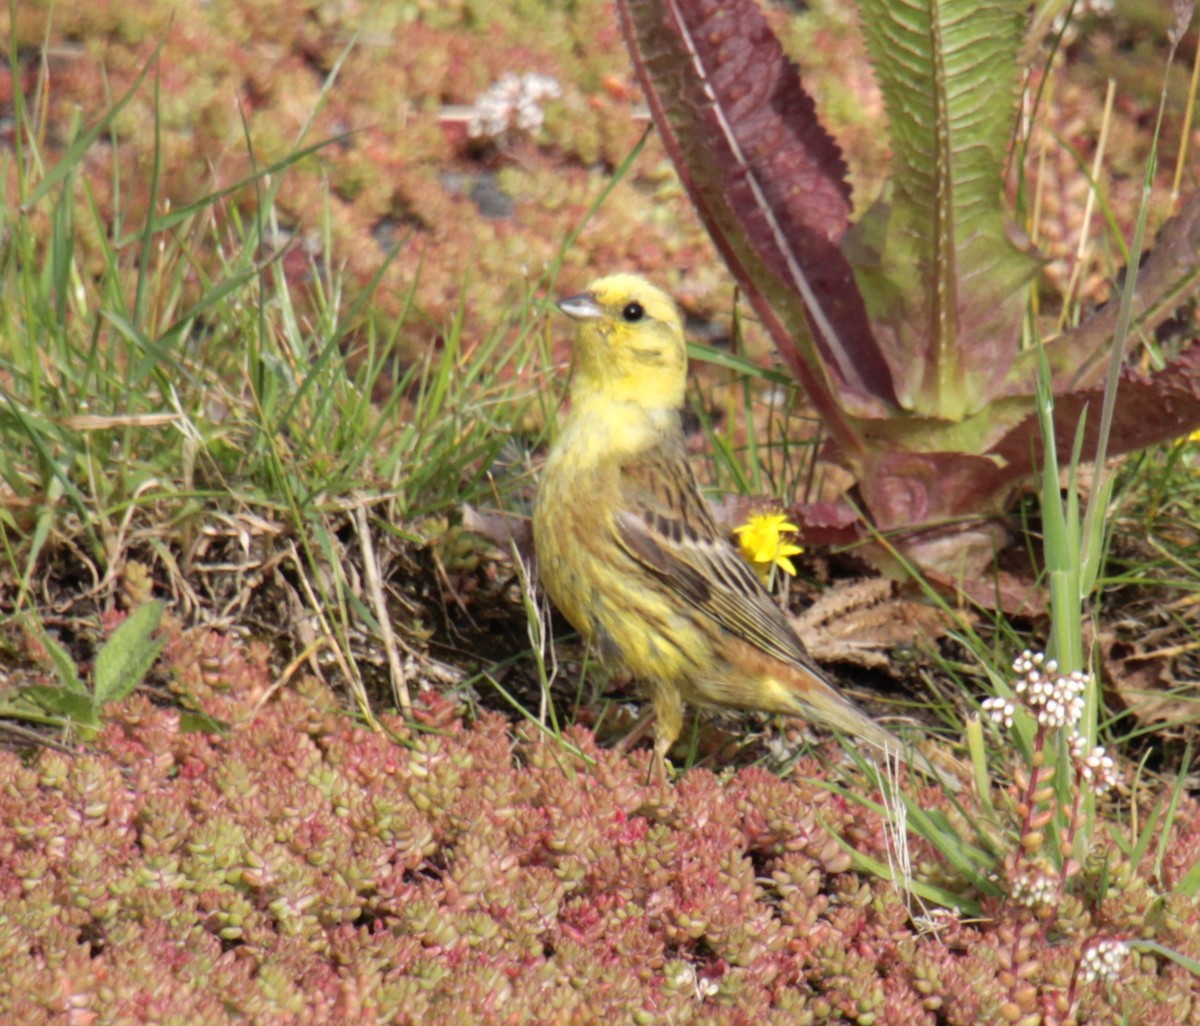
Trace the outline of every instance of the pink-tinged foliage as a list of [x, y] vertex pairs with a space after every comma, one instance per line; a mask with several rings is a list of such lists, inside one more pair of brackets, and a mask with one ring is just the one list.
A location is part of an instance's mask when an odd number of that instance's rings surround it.
[[[107, 725], [88, 750], [0, 756], [0, 1006], [22, 1025], [65, 1022], [310, 1023], [650, 1022], [767, 1023], [862, 1021], [889, 1024], [996, 1022], [1010, 991], [998, 979], [1011, 946], [1004, 931], [1015, 910], [989, 899], [982, 921], [920, 934], [894, 889], [855, 872], [835, 833], [872, 858], [886, 859], [882, 826], [875, 814], [819, 787], [820, 765], [803, 762], [789, 780], [752, 767], [723, 778], [695, 769], [670, 786], [652, 778], [645, 752], [629, 757], [598, 748], [589, 732], [573, 727], [567, 736], [592, 764], [534, 731], [487, 712], [469, 726], [452, 703], [429, 692], [415, 726], [388, 719], [390, 737], [365, 731], [336, 709], [326, 688], [308, 679], [270, 694], [266, 652], [210, 633], [173, 636], [167, 648], [174, 686], [199, 712], [229, 725], [223, 734], [183, 730], [180, 714], [137, 695], [106, 709]], [[1200, 957], [1195, 904], [1167, 890], [1190, 870], [1200, 849], [1200, 812], [1185, 799], [1178, 811], [1161, 882], [1113, 852], [1084, 873], [1058, 911], [1058, 940], [1039, 956], [1035, 984], [1051, 990], [1069, 976], [1089, 938], [1098, 934], [1146, 938]], [[1112, 1004], [1098, 986], [1080, 991], [1087, 1022], [1156, 1021], [1139, 985], [1169, 1005], [1194, 985], [1186, 975], [1149, 961], [1131, 969]], [[931, 789], [921, 804], [943, 809], [946, 799]], [[933, 864], [931, 851], [917, 847], [913, 860]], [[940, 882], [966, 889], [947, 868]], [[1093, 890], [1102, 877], [1109, 889], [1101, 902]]]

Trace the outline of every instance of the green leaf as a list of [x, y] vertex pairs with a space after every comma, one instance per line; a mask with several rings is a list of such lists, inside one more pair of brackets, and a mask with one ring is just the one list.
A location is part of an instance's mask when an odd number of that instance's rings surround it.
[[[41, 622], [32, 616], [25, 620], [26, 625], [36, 636], [38, 641], [46, 650], [54, 666], [57, 675], [67, 691], [87, 698], [90, 705], [90, 696], [88, 690], [78, 674], [75, 662], [68, 652], [47, 632]], [[52, 688], [48, 690], [59, 690]]]
[[229, 724], [200, 711], [184, 711], [180, 716], [179, 727], [181, 733], [198, 733], [225, 736], [229, 730]]
[[955, 421], [983, 408], [1000, 393], [1007, 372], [1017, 353], [1026, 286], [1040, 262], [1013, 244], [1008, 235], [1001, 200], [1005, 151], [1014, 121], [1020, 40], [1026, 4], [1011, 0], [860, 0], [867, 43], [888, 111], [893, 149], [891, 193], [870, 210], [846, 242], [880, 342], [888, 353], [901, 403], [915, 413]]
[[1130, 940], [1130, 946], [1136, 950], [1158, 954], [1171, 960], [1196, 976], [1200, 977], [1200, 961], [1153, 941], [1143, 940]]
[[1200, 891], [1200, 858], [1198, 858], [1175, 886], [1173, 893], [1188, 899], [1195, 898]]
[[898, 881], [891, 867], [859, 851], [834, 833], [830, 833], [832, 838], [838, 846], [850, 856], [856, 870], [870, 872], [879, 878], [907, 888], [912, 894], [925, 901], [934, 903], [945, 908], [953, 909], [965, 916], [977, 916], [982, 914], [979, 903], [935, 884], [913, 879]]
[[1161, 795], [1155, 802], [1149, 814], [1145, 819], [1142, 830], [1128, 854], [1130, 863], [1136, 867], [1140, 865], [1148, 849], [1164, 810]]
[[[1160, 228], [1153, 247], [1138, 267], [1130, 336], [1150, 337], [1200, 290], [1200, 190], [1182, 199], [1178, 211]], [[1121, 313], [1122, 303], [1108, 302], [1076, 327], [1047, 342], [1044, 348], [1053, 373], [1055, 393], [1101, 384], [1108, 369], [1111, 346]], [[1036, 348], [1029, 348], [1018, 357], [1009, 374], [1009, 391], [1024, 393], [1039, 357]], [[1194, 403], [1177, 408], [1177, 414], [1196, 409]], [[1150, 409], [1163, 404], [1150, 401]], [[1123, 398], [1117, 414], [1127, 401]], [[1121, 429], [1118, 425], [1116, 437], [1120, 437]]]
[[145, 677], [164, 644], [164, 639], [150, 640], [161, 620], [163, 609], [162, 602], [152, 601], [137, 607], [113, 633], [96, 657], [94, 679], [94, 701], [97, 708], [122, 699], [131, 693]]
[[26, 211], [31, 209], [60, 182], [67, 178], [83, 161], [86, 154], [137, 92], [145, 78], [156, 65], [161, 51], [167, 40], [166, 34], [159, 41], [128, 89], [103, 115], [83, 132], [72, 140], [62, 159], [44, 175], [27, 197], [22, 209]]
[[795, 379], [780, 371], [761, 367], [753, 361], [728, 350], [716, 349], [709, 345], [688, 343], [687, 350], [690, 363], [701, 362], [732, 371], [743, 377], [785, 387], [794, 387]]
[[41, 685], [31, 685], [20, 690], [20, 696], [31, 701], [52, 716], [59, 717], [84, 727], [94, 729], [100, 727], [100, 721], [89, 695], [79, 693], [64, 687]]

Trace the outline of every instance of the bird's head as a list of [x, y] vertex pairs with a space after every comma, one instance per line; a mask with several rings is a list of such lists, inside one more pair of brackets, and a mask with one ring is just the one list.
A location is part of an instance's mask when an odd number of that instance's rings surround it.
[[629, 402], [645, 408], [677, 408], [683, 405], [686, 383], [686, 348], [679, 309], [668, 295], [638, 275], [618, 274], [595, 280], [583, 293], [562, 299], [557, 306], [579, 324], [575, 343], [576, 375], [572, 391], [576, 398], [592, 397], [619, 402]]

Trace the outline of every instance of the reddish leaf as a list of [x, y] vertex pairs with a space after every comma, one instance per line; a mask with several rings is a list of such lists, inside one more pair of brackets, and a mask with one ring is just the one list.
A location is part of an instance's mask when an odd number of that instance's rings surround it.
[[996, 511], [988, 500], [1003, 479], [1003, 468], [987, 457], [967, 453], [945, 452], [920, 453], [892, 451], [878, 453], [864, 471], [858, 486], [864, 504], [871, 512], [875, 528], [883, 531], [916, 528], [950, 518]]
[[[965, 346], [965, 355], [952, 353], [915, 376], [932, 387], [935, 401], [923, 417], [899, 415], [897, 398], [905, 374], [911, 375], [924, 334], [919, 328], [897, 352], [894, 378], [883, 352], [895, 327], [886, 317], [873, 324], [842, 248], [856, 240], [861, 252], [885, 252], [867, 230], [847, 237], [850, 202], [841, 152], [817, 120], [813, 104], [754, 0], [617, 0], [622, 27], [663, 142], [712, 237], [831, 434], [828, 454], [858, 477], [858, 504], [876, 529], [887, 531], [899, 549], [926, 569], [958, 574], [963, 561], [954, 554], [949, 522], [996, 515], [1035, 469], [1040, 445], [1031, 392], [1035, 364], [1023, 353], [1005, 374], [1011, 324], [1018, 320], [1018, 287], [1034, 266], [1011, 245], [990, 199], [1003, 141], [988, 134], [980, 168], [964, 173], [967, 191], [951, 220], [962, 237], [947, 237], [946, 266], [956, 270], [937, 279], [956, 303], [957, 328], [941, 341]], [[1200, 423], [1195, 354], [1188, 354], [1149, 379], [1126, 371], [1110, 446], [1115, 454], [1180, 435]], [[1139, 282], [1138, 329], [1152, 327], [1200, 286], [1195, 254], [1200, 234], [1200, 197], [1166, 226]], [[1084, 405], [1099, 410], [1100, 390], [1065, 392], [1098, 383], [1112, 326], [1102, 316], [1047, 346], [1057, 400], [1056, 419], [1062, 446], [1069, 446]], [[933, 102], [928, 123], [966, 129], [966, 148], [979, 130], [979, 88], [991, 105], [983, 120], [994, 124], [1011, 105], [1007, 95], [991, 95], [986, 74], [943, 85], [961, 106], [959, 116]], [[921, 306], [903, 287], [928, 280], [919, 270], [880, 285], [885, 299]], [[970, 69], [1003, 65], [972, 22]], [[807, 515], [805, 537], [853, 534], [851, 523], [823, 523]], [[928, 61], [894, 68], [898, 90], [943, 56], [935, 47]], [[900, 235], [920, 240], [923, 222], [912, 201]], [[962, 545], [976, 555], [990, 547], [986, 525]], [[891, 253], [891, 267], [915, 268], [902, 246]], [[1088, 424], [1087, 453], [1094, 452], [1098, 413]], [[913, 137], [906, 152], [920, 155], [927, 140]], [[1017, 9], [994, 10], [1008, 26]], [[903, 123], [918, 135], [924, 122], [914, 117]], [[964, 60], [962, 44], [942, 40]]]
[[[1161, 371], [1147, 375], [1127, 366], [1122, 371], [1108, 451], [1113, 456], [1124, 454], [1155, 444], [1167, 442], [1200, 428], [1200, 345], [1194, 343]], [[1088, 409], [1084, 438], [1084, 460], [1095, 455], [1103, 393], [1103, 385], [1055, 396], [1054, 416], [1059, 459], [1064, 463], [1070, 459], [1075, 430], [1084, 410]], [[1040, 459], [1041, 439], [1036, 416], [1032, 414], [1008, 433], [990, 452], [1007, 464], [999, 484], [1015, 482], [1029, 476]]]
[[[863, 503], [871, 511], [876, 528], [886, 530], [917, 526], [948, 518], [996, 513], [1007, 503], [1015, 486], [1030, 479], [1040, 459], [1042, 443], [1036, 415], [1032, 411], [984, 455], [951, 452], [880, 452], [865, 469], [858, 483]], [[1130, 368], [1123, 370], [1108, 451], [1115, 456], [1171, 440], [1200, 427], [1200, 345], [1194, 344], [1162, 371], [1148, 376]], [[1069, 461], [1076, 428], [1086, 406], [1090, 411], [1085, 428], [1083, 459], [1091, 459], [1095, 453], [1104, 388], [1100, 386], [1056, 396], [1054, 414], [1060, 461]]]
[[836, 144], [816, 119], [814, 104], [753, 0], [617, 0], [621, 22], [654, 119], [676, 167], [716, 245], [773, 336], [782, 355], [844, 448], [853, 454], [861, 446], [856, 433], [845, 420], [844, 408], [863, 416], [883, 416], [895, 402], [890, 373], [875, 340], [850, 267], [839, 246], [851, 208], [844, 161]]

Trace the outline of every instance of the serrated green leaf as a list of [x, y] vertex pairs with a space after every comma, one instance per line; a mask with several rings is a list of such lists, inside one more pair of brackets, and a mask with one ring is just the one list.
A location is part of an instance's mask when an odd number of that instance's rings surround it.
[[846, 244], [881, 343], [889, 353], [901, 402], [913, 412], [953, 421], [984, 408], [1001, 391], [1007, 371], [1017, 353], [1026, 285], [1038, 268], [1038, 259], [1014, 246], [1007, 231], [1002, 203], [1003, 163], [1015, 112], [1019, 46], [1026, 5], [1015, 0], [860, 0], [868, 49], [887, 104], [893, 148], [891, 195], [870, 210]]
[[163, 609], [162, 602], [152, 601], [137, 607], [113, 633], [96, 656], [94, 678], [94, 701], [97, 708], [122, 699], [132, 692], [145, 677], [158, 655], [164, 643], [162, 639], [150, 640], [161, 620]]

